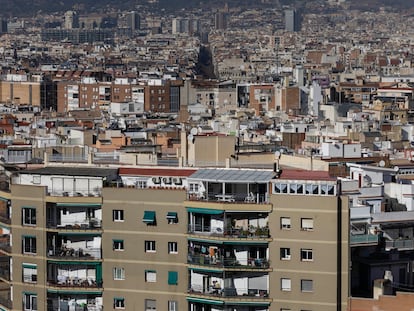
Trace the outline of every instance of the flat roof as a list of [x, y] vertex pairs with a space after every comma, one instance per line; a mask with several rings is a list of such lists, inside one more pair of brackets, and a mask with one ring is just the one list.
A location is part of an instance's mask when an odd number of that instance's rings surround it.
[[265, 170], [243, 169], [223, 169], [200, 169], [190, 176], [189, 175], [189, 179], [195, 179], [207, 181], [220, 182], [248, 183], [264, 183], [268, 182], [274, 178], [275, 174], [272, 170]]

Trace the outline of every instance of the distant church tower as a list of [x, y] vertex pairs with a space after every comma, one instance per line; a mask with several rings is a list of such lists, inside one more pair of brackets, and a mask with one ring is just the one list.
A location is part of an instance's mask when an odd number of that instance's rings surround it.
[[64, 16], [64, 28], [66, 29], [70, 29], [79, 28], [79, 19], [76, 11], [67, 11]]

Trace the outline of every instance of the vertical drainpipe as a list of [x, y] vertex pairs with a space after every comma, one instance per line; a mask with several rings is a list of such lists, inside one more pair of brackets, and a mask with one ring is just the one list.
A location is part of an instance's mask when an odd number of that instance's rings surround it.
[[339, 181], [337, 183], [337, 311], [341, 311], [342, 307], [342, 210], [341, 189], [341, 185]]

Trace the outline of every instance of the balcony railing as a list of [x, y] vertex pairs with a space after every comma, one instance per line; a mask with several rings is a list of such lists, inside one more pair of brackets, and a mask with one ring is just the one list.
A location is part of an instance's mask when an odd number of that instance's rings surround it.
[[0, 278], [4, 279], [5, 280], [10, 281], [10, 271], [9, 267], [5, 267], [3, 266], [1, 267], [0, 268]]
[[10, 298], [6, 297], [5, 298], [2, 294], [4, 293], [0, 293], [0, 305], [1, 305], [7, 308], [12, 309], [12, 300]]
[[11, 253], [10, 236], [6, 234], [0, 236], [0, 250], [2, 250], [8, 253]]
[[220, 237], [247, 238], [269, 238], [270, 236], [268, 227], [259, 227], [251, 228], [248, 230], [242, 229], [244, 228], [233, 227], [225, 229], [221, 227], [215, 227], [205, 226], [190, 224], [188, 227], [188, 233], [191, 233], [203, 235]]
[[379, 235], [366, 234], [363, 234], [359, 235], [351, 235], [350, 238], [350, 244], [352, 245], [371, 244], [378, 244], [379, 240]]
[[191, 285], [188, 292], [192, 294], [202, 295], [214, 297], [228, 297], [247, 298], [251, 299], [252, 298], [256, 298], [261, 299], [268, 298], [268, 290], [257, 289], [253, 288], [244, 288], [228, 287], [222, 288], [214, 286], [213, 285], [208, 288], [203, 288], [202, 285], [195, 284]]
[[48, 280], [48, 285], [50, 286], [63, 287], [72, 287], [93, 288], [101, 288], [102, 286], [102, 281], [98, 281], [94, 279], [90, 278], [85, 278], [69, 277], [61, 275], [58, 275], [56, 280]]
[[11, 220], [9, 216], [4, 214], [0, 214], [0, 222], [7, 224], [11, 224]]
[[100, 259], [102, 258], [101, 253], [101, 249], [93, 248], [77, 248], [61, 247], [63, 248], [58, 248], [49, 250], [47, 256], [50, 257], [55, 257], [61, 259], [74, 259], [79, 260], [79, 259], [83, 260], [94, 259]]
[[403, 250], [413, 250], [414, 248], [414, 240], [412, 239], [399, 239], [391, 241], [386, 241], [386, 250], [394, 249]]
[[216, 192], [210, 193], [202, 193], [204, 194], [188, 192], [187, 195], [187, 200], [198, 201], [203, 201], [225, 203], [242, 203], [259, 204], [268, 203], [269, 199], [268, 195], [264, 193], [249, 193], [251, 194], [245, 193], [220, 193]]
[[94, 230], [98, 229], [102, 227], [102, 221], [99, 219], [93, 219], [89, 220], [85, 220], [84, 222], [78, 222], [71, 224], [63, 224], [50, 221], [47, 222], [47, 228], [59, 229], [74, 230]]
[[223, 256], [219, 257], [215, 257], [200, 255], [188, 255], [187, 263], [195, 265], [211, 266], [227, 268], [248, 269], [267, 269], [270, 267], [270, 263], [268, 259], [264, 258], [249, 258], [245, 260], [236, 260], [236, 258], [224, 258]]

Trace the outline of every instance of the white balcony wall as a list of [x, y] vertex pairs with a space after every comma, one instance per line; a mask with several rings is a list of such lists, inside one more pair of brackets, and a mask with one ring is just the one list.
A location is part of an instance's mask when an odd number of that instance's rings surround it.
[[102, 178], [98, 177], [65, 176], [48, 175], [24, 174], [20, 174], [12, 179], [13, 184], [47, 186], [48, 188], [48, 192], [52, 195], [63, 195], [64, 192], [71, 196], [75, 195], [75, 193], [80, 193], [86, 196], [89, 194], [93, 194], [97, 193], [101, 191], [103, 186], [103, 182]]

